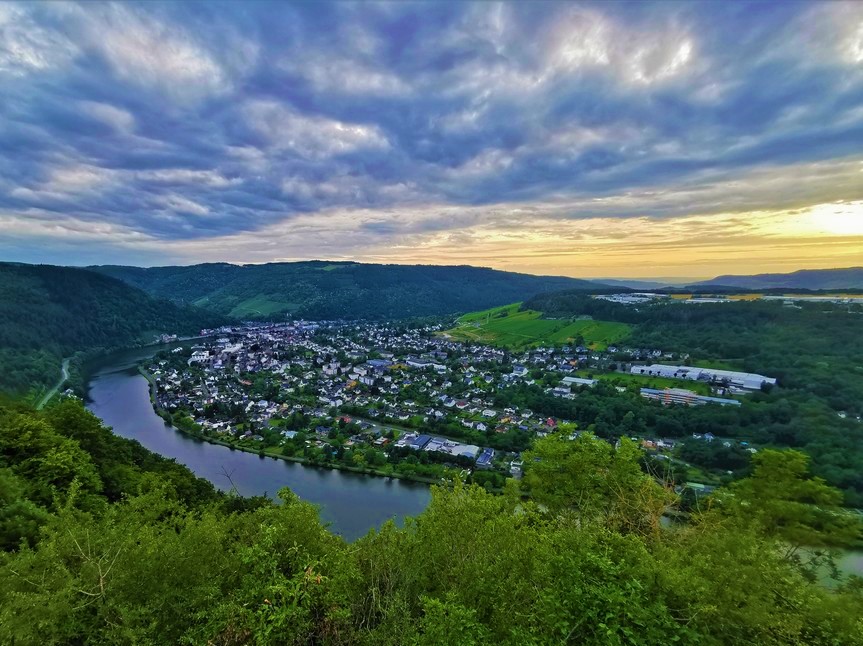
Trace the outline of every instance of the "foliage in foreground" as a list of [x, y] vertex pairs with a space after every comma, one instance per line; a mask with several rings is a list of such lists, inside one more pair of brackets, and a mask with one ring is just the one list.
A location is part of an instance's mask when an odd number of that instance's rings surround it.
[[[67, 407], [41, 415], [8, 409], [0, 418], [4, 476], [15, 480], [23, 499], [39, 509], [37, 533], [0, 557], [0, 643], [291, 644], [753, 644], [863, 644], [863, 588], [852, 580], [830, 590], [815, 581], [813, 565], [788, 548], [860, 535], [858, 525], [838, 511], [836, 491], [805, 473], [805, 458], [794, 452], [765, 451], [752, 475], [678, 529], [661, 529], [659, 519], [674, 496], [639, 469], [639, 451], [625, 441], [617, 449], [586, 434], [573, 441], [555, 435], [537, 443], [527, 462], [535, 466], [524, 479], [533, 496], [527, 502], [514, 482], [498, 497], [476, 487], [435, 488], [429, 509], [401, 529], [391, 523], [350, 545], [321, 526], [315, 508], [283, 489], [280, 505], [203, 495], [179, 494], [171, 476], [156, 478], [141, 467], [121, 485], [127, 489], [116, 503], [106, 498], [100, 441], [81, 442], [80, 436], [98, 437], [98, 420]], [[6, 520], [21, 516], [5, 487], [0, 515]], [[26, 454], [21, 434], [30, 432], [35, 448]], [[813, 516], [808, 502], [819, 503]]]

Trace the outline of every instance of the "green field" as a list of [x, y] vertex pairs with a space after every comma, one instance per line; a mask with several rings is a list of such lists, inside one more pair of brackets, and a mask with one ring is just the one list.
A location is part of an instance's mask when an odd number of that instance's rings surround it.
[[231, 310], [230, 315], [234, 317], [241, 318], [245, 316], [266, 316], [290, 311], [296, 309], [299, 305], [282, 301], [272, 300], [265, 295], [260, 294], [238, 304]]
[[520, 302], [483, 311], [466, 314], [458, 319], [456, 327], [446, 332], [452, 339], [485, 343], [510, 348], [520, 348], [535, 345], [548, 345], [572, 343], [581, 335], [589, 348], [602, 349], [623, 339], [628, 335], [630, 328], [627, 324], [586, 319], [543, 319], [541, 312], [529, 310], [519, 311]]

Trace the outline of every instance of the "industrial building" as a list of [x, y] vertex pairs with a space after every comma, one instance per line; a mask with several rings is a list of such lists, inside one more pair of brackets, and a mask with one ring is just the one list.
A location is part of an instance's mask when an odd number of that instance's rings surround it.
[[597, 383], [597, 379], [589, 379], [577, 377], [567, 376], [562, 379], [562, 383], [568, 386], [577, 385], [582, 385], [592, 387]]
[[646, 388], [642, 388], [640, 392], [642, 397], [659, 401], [666, 405], [675, 404], [682, 404], [691, 406], [702, 405], [712, 403], [727, 406], [740, 406], [741, 402], [737, 400], [720, 398], [700, 395], [692, 391], [681, 389], [672, 389], [670, 388], [662, 390]]
[[651, 365], [636, 365], [631, 368], [631, 374], [710, 382], [746, 390], [760, 390], [764, 384], [775, 385], [776, 379], [757, 374], [706, 368], [655, 364]]

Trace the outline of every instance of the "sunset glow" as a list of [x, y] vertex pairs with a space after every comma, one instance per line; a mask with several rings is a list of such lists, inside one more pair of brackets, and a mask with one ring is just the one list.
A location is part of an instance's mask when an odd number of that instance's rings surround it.
[[395, 263], [471, 264], [528, 272], [590, 277], [694, 276], [863, 265], [863, 63], [860, 59], [863, 2], [769, 4], [743, 14], [727, 3], [622, 3], [591, 5], [571, 3], [366, 3], [212, 6], [163, 4], [0, 4], [0, 77], [4, 90], [0, 122], [0, 257], [7, 260], [69, 264], [110, 263], [152, 265], [222, 261], [249, 263], [320, 258]]

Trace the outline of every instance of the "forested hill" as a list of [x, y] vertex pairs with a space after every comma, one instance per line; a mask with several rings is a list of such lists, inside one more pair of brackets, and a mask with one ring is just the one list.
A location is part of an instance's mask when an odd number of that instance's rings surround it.
[[566, 289], [592, 290], [603, 288], [599, 284], [571, 278], [528, 275], [467, 266], [387, 265], [338, 262], [313, 261], [256, 265], [204, 264], [182, 267], [141, 268], [118, 266], [96, 266], [89, 269], [118, 278], [159, 297], [199, 306], [217, 313], [241, 318], [264, 319], [285, 314], [314, 319], [393, 319], [454, 314], [520, 301], [541, 293]]
[[844, 576], [828, 587], [817, 580], [831, 572], [823, 547], [855, 545], [860, 537], [860, 520], [837, 507], [842, 495], [808, 474], [805, 457], [796, 452], [762, 451], [755, 457], [752, 475], [716, 493], [700, 514], [690, 498], [690, 521], [664, 530], [660, 519], [668, 508], [679, 512], [688, 504], [643, 471], [640, 450], [626, 438], [616, 446], [585, 433], [573, 441], [566, 432], [540, 439], [524, 461], [528, 471], [522, 481], [510, 480], [505, 495], [494, 495], [477, 486], [434, 487], [429, 508], [401, 529], [392, 522], [349, 545], [320, 524], [317, 508], [282, 489], [280, 503], [218, 494], [183, 467], [114, 435], [77, 402], [65, 401], [40, 414], [0, 403], [0, 644], [168, 644], [372, 646], [511, 646], [557, 644], [664, 646], [668, 644], [804, 644], [820, 646], [863, 645], [863, 585]]
[[715, 416], [716, 434], [772, 445], [800, 448], [813, 457], [813, 470], [845, 491], [848, 504], [863, 507], [863, 425], [855, 418], [863, 415], [863, 320], [863, 306], [826, 303], [808, 303], [788, 308], [777, 302], [760, 301], [698, 304], [660, 303], [635, 307], [599, 300], [573, 291], [539, 296], [523, 304], [523, 308], [542, 311], [546, 317], [557, 318], [589, 316], [598, 320], [623, 322], [633, 326], [629, 337], [621, 345], [689, 354], [693, 365], [702, 362], [777, 377], [780, 387], [744, 400], [742, 408], [732, 411], [691, 411], [682, 424], [692, 423], [693, 415]]
[[713, 360], [731, 364], [741, 369], [777, 377], [784, 388], [799, 389], [830, 405], [834, 410], [863, 415], [863, 372], [858, 367], [863, 364], [863, 306], [825, 303], [805, 303], [791, 309], [777, 302], [754, 301], [689, 305], [666, 302], [637, 307], [628, 306], [597, 299], [574, 291], [539, 296], [524, 303], [523, 309], [540, 310], [547, 317], [589, 316], [599, 320], [624, 322], [633, 326], [632, 335], [622, 343], [641, 348], [653, 348], [690, 354], [693, 360]]
[[720, 276], [710, 280], [697, 283], [698, 287], [709, 286], [716, 286], [733, 287], [747, 289], [796, 289], [821, 290], [863, 289], [863, 266], [854, 268], [818, 270], [802, 270], [791, 273], [779, 274], [739, 275], [728, 275]]
[[42, 265], [28, 265], [0, 263], [0, 363], [3, 367], [0, 377], [0, 391], [19, 391], [52, 384], [59, 378], [61, 359], [80, 351], [118, 346], [152, 339], [157, 332], [194, 333], [202, 328], [220, 324], [226, 320], [213, 313], [179, 305], [155, 298], [119, 280], [82, 269]]

